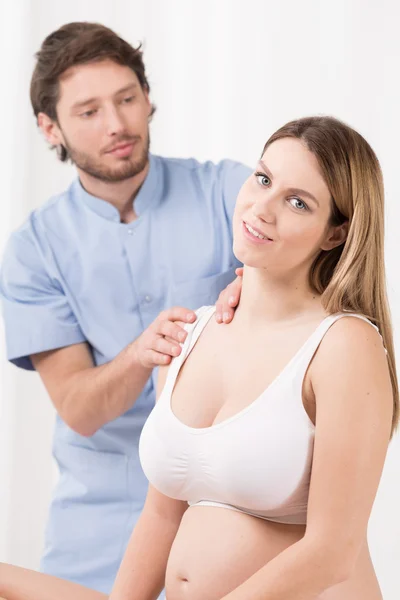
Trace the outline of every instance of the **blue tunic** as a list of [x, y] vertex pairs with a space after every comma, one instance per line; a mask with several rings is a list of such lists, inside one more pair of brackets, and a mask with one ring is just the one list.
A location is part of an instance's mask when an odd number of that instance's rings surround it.
[[[138, 219], [128, 224], [121, 223], [118, 210], [109, 203], [88, 194], [76, 179], [67, 191], [51, 199], [42, 207], [32, 213], [26, 223], [12, 235], [4, 254], [0, 283], [9, 360], [21, 367], [32, 370], [31, 354], [88, 341], [96, 365], [107, 363], [144, 331], [163, 309], [176, 305], [194, 309], [215, 302], [220, 292], [235, 277], [234, 270], [238, 264], [232, 253], [232, 217], [237, 193], [251, 170], [238, 163], [226, 160], [216, 164], [209, 162], [202, 164], [192, 159], [168, 159], [151, 155], [149, 172], [133, 203]], [[155, 402], [154, 372], [132, 408], [88, 438], [76, 434], [57, 415], [54, 435], [53, 452], [60, 474], [51, 505], [45, 540], [45, 550], [41, 567], [43, 571], [109, 593], [129, 538], [143, 506], [148, 484], [138, 460], [138, 439], [144, 423]]]

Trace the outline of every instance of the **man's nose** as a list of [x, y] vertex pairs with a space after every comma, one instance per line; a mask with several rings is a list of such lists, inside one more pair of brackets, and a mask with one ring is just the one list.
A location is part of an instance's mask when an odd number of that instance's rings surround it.
[[106, 126], [108, 136], [113, 136], [119, 134], [125, 130], [125, 124], [124, 120], [116, 107], [111, 107], [113, 108], [108, 109], [106, 115]]

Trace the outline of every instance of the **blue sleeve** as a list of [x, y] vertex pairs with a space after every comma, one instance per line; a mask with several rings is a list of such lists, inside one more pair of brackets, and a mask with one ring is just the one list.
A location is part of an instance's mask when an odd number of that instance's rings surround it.
[[253, 171], [252, 169], [245, 165], [231, 160], [224, 160], [219, 163], [220, 171], [220, 182], [226, 215], [231, 228], [232, 228], [233, 216], [238, 194], [243, 184]]
[[85, 338], [67, 299], [58, 282], [48, 274], [40, 251], [40, 247], [31, 230], [25, 228], [13, 234], [5, 250], [0, 275], [0, 293], [6, 337], [7, 357], [13, 364], [26, 369], [33, 370], [30, 355], [83, 342]]

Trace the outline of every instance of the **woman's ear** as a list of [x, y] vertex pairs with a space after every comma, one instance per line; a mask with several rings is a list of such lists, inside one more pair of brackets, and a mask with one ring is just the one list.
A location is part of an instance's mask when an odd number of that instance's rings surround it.
[[349, 227], [349, 222], [345, 221], [344, 223], [338, 226], [330, 227], [328, 235], [325, 241], [321, 246], [321, 250], [328, 251], [343, 244], [347, 238]]

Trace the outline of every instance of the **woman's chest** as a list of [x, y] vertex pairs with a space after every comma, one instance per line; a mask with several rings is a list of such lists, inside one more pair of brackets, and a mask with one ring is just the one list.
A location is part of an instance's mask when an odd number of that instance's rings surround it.
[[298, 352], [303, 340], [301, 334], [287, 338], [281, 335], [271, 334], [268, 340], [263, 336], [248, 336], [234, 341], [231, 336], [218, 335], [218, 325], [214, 324], [209, 329], [205, 330], [180, 370], [170, 400], [173, 413], [183, 423], [194, 428], [203, 428], [218, 424], [238, 414], [255, 403], [271, 402], [271, 398], [278, 398], [279, 403], [285, 402], [285, 395], [297, 395], [296, 399], [300, 404], [310, 387], [307, 381], [302, 382], [296, 362]]

